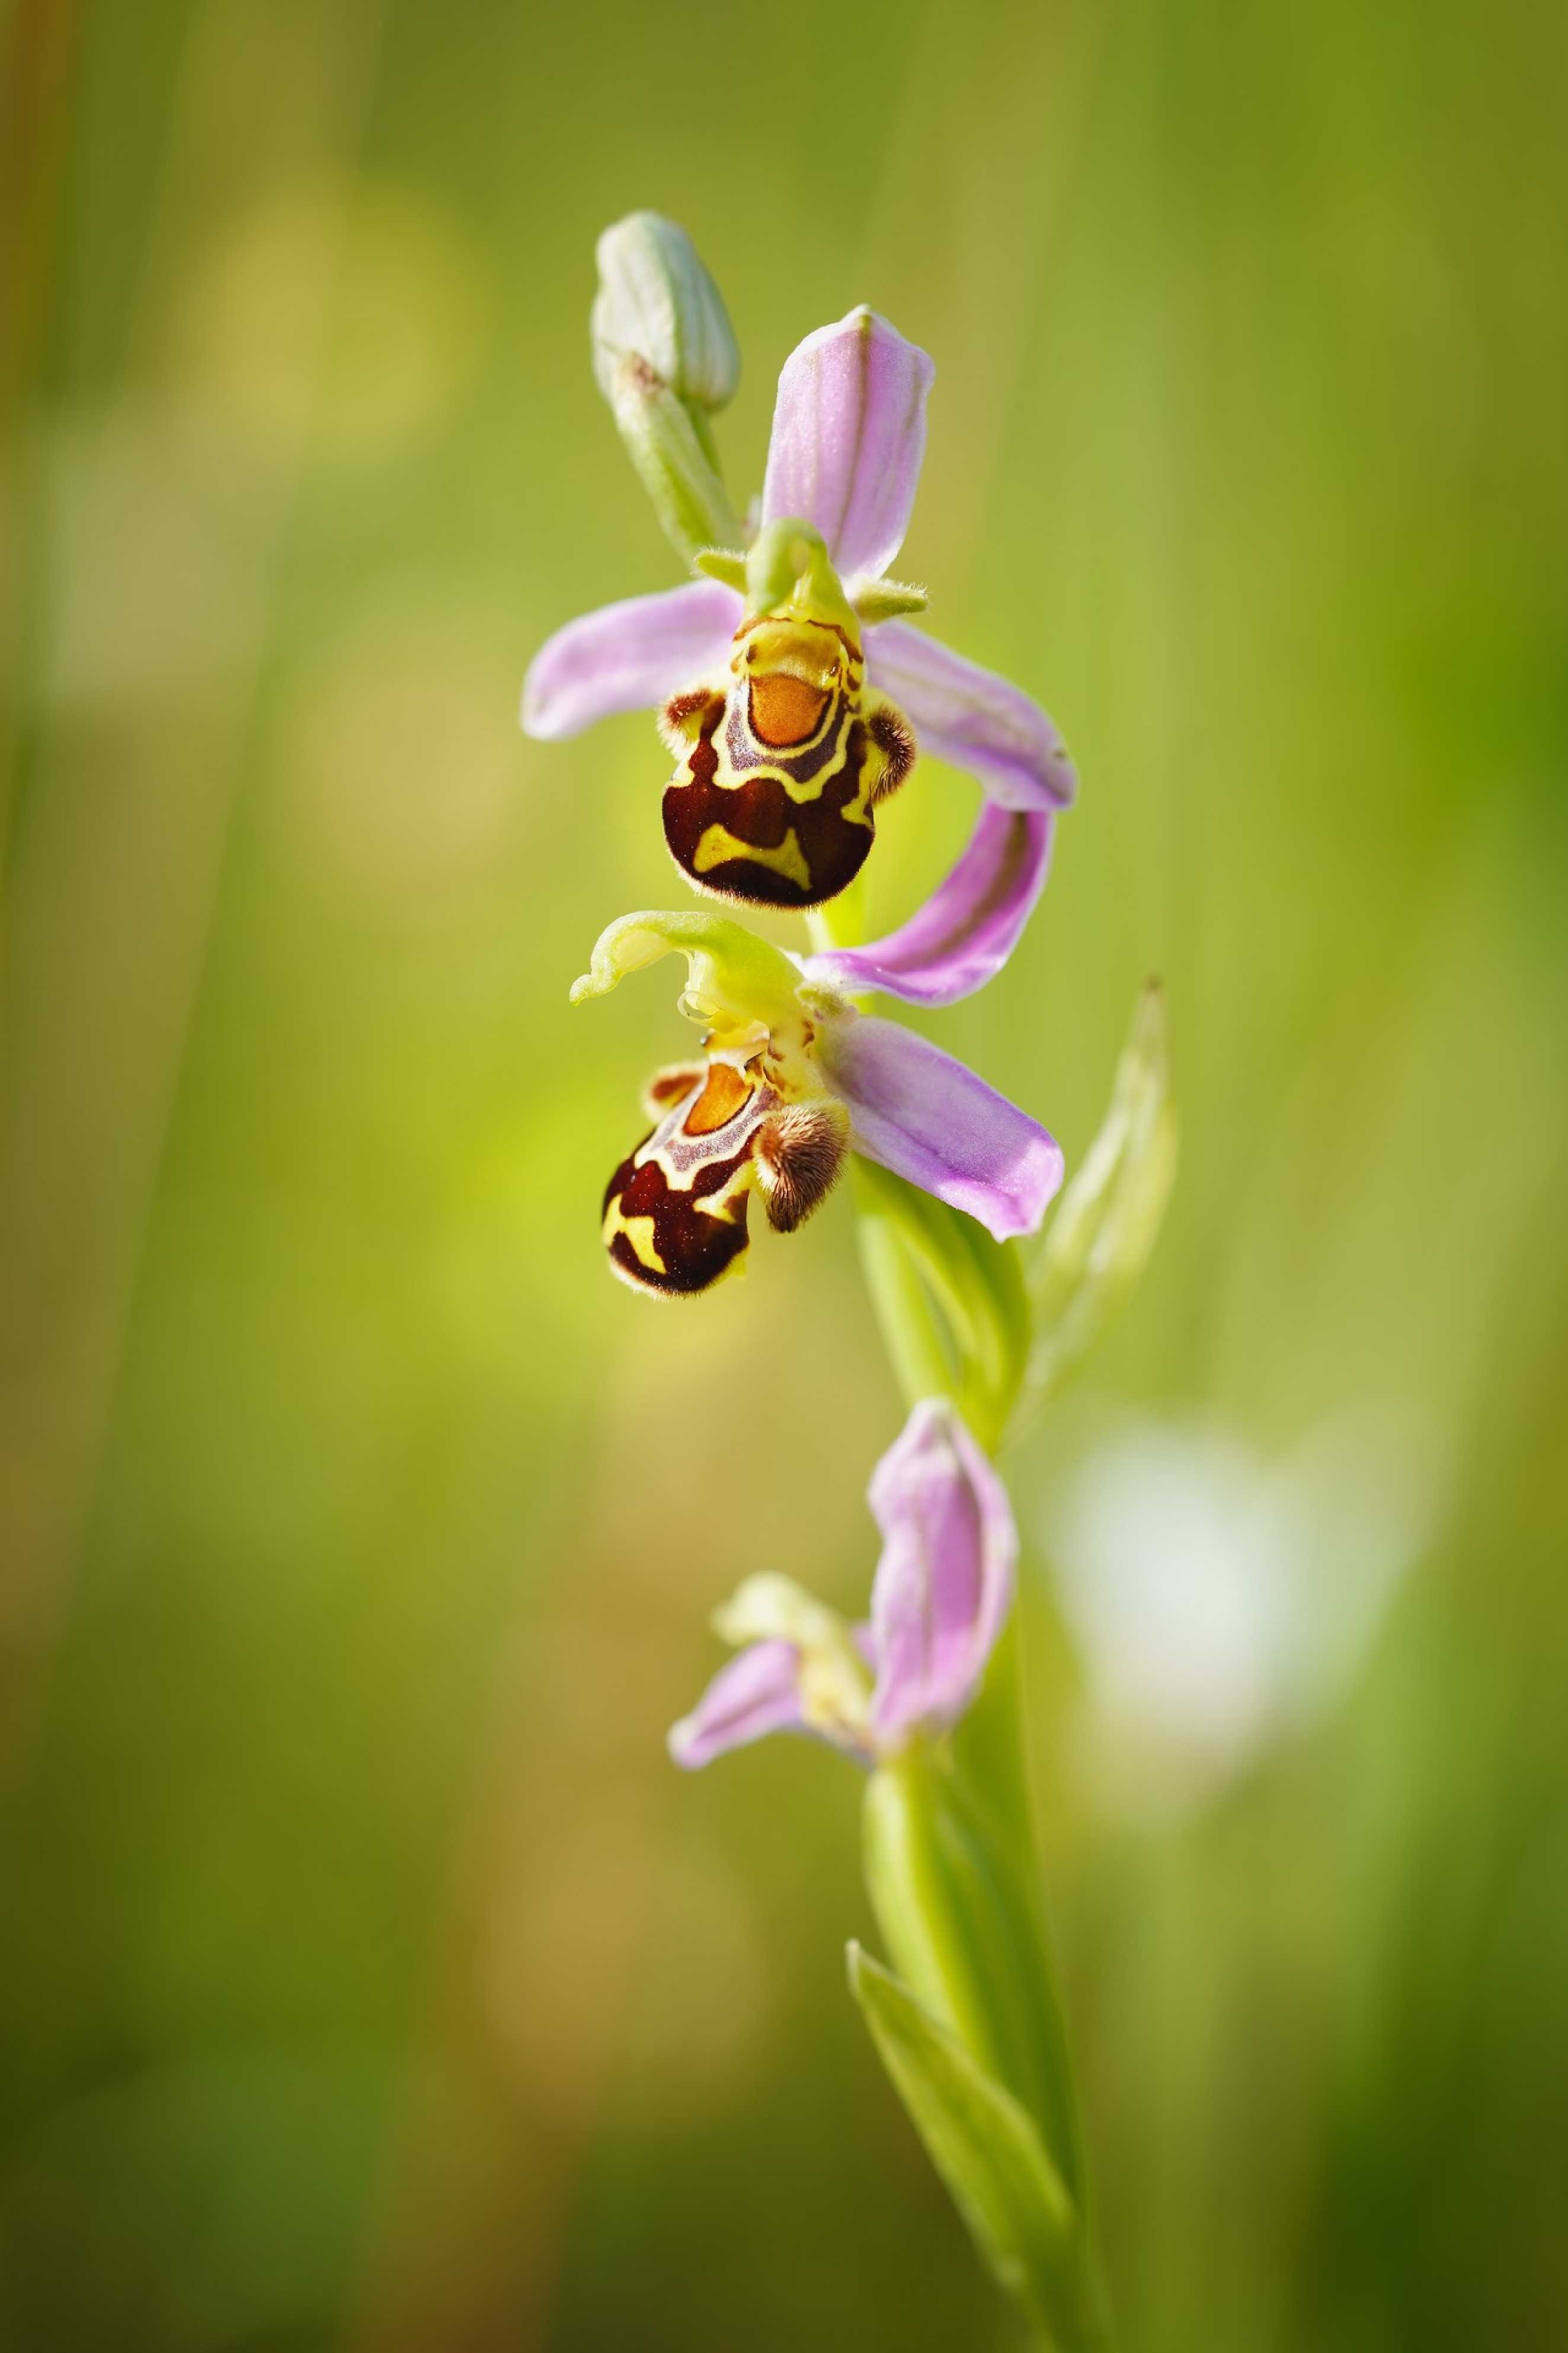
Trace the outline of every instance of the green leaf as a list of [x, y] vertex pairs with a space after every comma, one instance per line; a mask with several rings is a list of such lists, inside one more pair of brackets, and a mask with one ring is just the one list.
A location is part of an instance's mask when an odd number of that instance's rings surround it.
[[1108, 2342], [1088, 2249], [1077, 2211], [1028, 2115], [975, 2061], [956, 2036], [931, 2018], [902, 1981], [851, 1942], [847, 1949], [850, 1989], [932, 2164], [955, 2201], [984, 2263], [1004, 2291], [1016, 2299], [1045, 2342], [1067, 2353], [1085, 2353]]
[[992, 1451], [1005, 1428], [1024, 1376], [1030, 1339], [1027, 1301], [1016, 1245], [996, 1242], [977, 1222], [875, 1164], [857, 1160], [856, 1183], [867, 1274], [894, 1363], [910, 1405], [931, 1393], [952, 1397], [981, 1445]]
[[874, 1170], [857, 1159], [850, 1167], [857, 1204], [857, 1234], [864, 1275], [900, 1392], [910, 1407], [924, 1397], [958, 1397], [961, 1383], [950, 1336], [896, 1222], [874, 1189]]
[[1023, 1392], [1022, 1413], [1032, 1417], [1075, 1373], [1138, 1282], [1153, 1249], [1175, 1174], [1178, 1126], [1169, 1094], [1163, 990], [1152, 980], [1142, 992], [1117, 1070], [1111, 1102], [1093, 1144], [1066, 1190], [1029, 1263], [1027, 1288], [1035, 1336]]
[[916, 1739], [869, 1775], [863, 1807], [863, 1856], [868, 1891], [890, 1957], [930, 2014], [952, 2031], [1030, 2115], [1068, 2193], [1081, 2198], [1085, 2169], [1065, 2026], [1040, 1905], [1031, 1847], [1016, 1852], [1005, 1821], [955, 1771], [948, 1746]]

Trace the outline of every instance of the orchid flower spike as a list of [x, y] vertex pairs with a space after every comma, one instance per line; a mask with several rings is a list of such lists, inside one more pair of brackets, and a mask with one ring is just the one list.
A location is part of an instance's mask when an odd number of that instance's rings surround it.
[[694, 1709], [668, 1736], [673, 1761], [694, 1770], [726, 1751], [781, 1730], [816, 1734], [868, 1766], [879, 1762], [915, 1737], [938, 1736], [957, 1722], [974, 1696], [1012, 1603], [1018, 1546], [1009, 1500], [998, 1476], [948, 1400], [927, 1398], [915, 1406], [903, 1430], [872, 1473], [868, 1497], [884, 1542], [873, 1585], [869, 1624], [854, 1628], [786, 1577], [768, 1573], [749, 1577], [714, 1617], [715, 1630], [741, 1653], [718, 1673]]
[[679, 1006], [704, 1030], [701, 1057], [657, 1072], [644, 1103], [654, 1127], [613, 1174], [605, 1196], [603, 1233], [613, 1270], [632, 1286], [664, 1297], [698, 1294], [740, 1266], [746, 1246], [749, 1196], [759, 1188], [773, 1229], [792, 1232], [828, 1194], [852, 1148], [978, 1220], [998, 1240], [1036, 1230], [1062, 1178], [1062, 1155], [1047, 1131], [953, 1058], [897, 1024], [865, 1015], [805, 975], [793, 958], [722, 917], [697, 911], [634, 913], [607, 927], [571, 994], [574, 1003], [609, 993], [626, 975], [674, 952], [687, 956], [689, 976]]
[[[669, 523], [669, 498], [659, 503], [672, 536], [703, 577], [671, 590], [608, 606], [562, 628], [537, 654], [524, 683], [522, 725], [537, 739], [561, 739], [613, 712], [652, 708], [679, 765], [663, 797], [666, 838], [679, 866], [702, 892], [803, 909], [831, 900], [855, 878], [871, 849], [877, 808], [910, 773], [917, 745], [979, 779], [987, 797], [967, 850], [924, 909], [884, 940], [813, 958], [815, 976], [845, 990], [883, 989], [911, 1003], [945, 1004], [982, 986], [1005, 964], [1046, 881], [1055, 814], [1073, 797], [1077, 777], [1054, 723], [1026, 693], [910, 626], [925, 596], [886, 577], [908, 527], [923, 452], [932, 361], [864, 305], [807, 337], [786, 361], [779, 384], [757, 529], [749, 544], [692, 550], [690, 527]], [[671, 334], [648, 332], [621, 370], [675, 416], [664, 480], [679, 479], [682, 515], [702, 456], [689, 438], [709, 416], [689, 393], [680, 404], [657, 372], [675, 366]], [[666, 269], [671, 312], [693, 311], [706, 348], [719, 338], [710, 311], [718, 295], [681, 232], [668, 223], [636, 246], [641, 271]], [[705, 493], [716, 527], [738, 533], [714, 474]], [[625, 242], [607, 233], [599, 257], [608, 289]], [[652, 299], [641, 279], [619, 312], [651, 316]]]

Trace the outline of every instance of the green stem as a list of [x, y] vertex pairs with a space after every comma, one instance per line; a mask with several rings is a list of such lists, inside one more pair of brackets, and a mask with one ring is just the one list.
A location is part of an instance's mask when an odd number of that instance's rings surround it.
[[1057, 1993], [1038, 1903], [1032, 1845], [1020, 1855], [1005, 1837], [1000, 1810], [966, 1784], [942, 1750], [918, 1739], [875, 1771], [867, 1788], [865, 1831], [868, 1885], [897, 1969], [932, 2015], [957, 2033], [981, 2064], [1035, 2116], [1049, 2156], [1081, 2216], [1084, 2204], [1082, 2149]]
[[[1072, 2353], [1110, 2347], [1112, 2335], [1089, 2212], [1087, 2168], [1065, 2024], [1046, 1931], [1037, 1831], [1028, 1779], [1021, 1663], [1016, 1619], [995, 1648], [981, 1694], [943, 1755], [919, 1742], [874, 1773], [867, 1789], [867, 1883], [893, 1959], [914, 1992], [1030, 2110], [1079, 2213], [1083, 2232], [1083, 2324]], [[986, 1424], [974, 1434], [994, 1453], [1014, 1390], [996, 1391], [997, 1413], [976, 1416], [976, 1406], [995, 1386], [967, 1362], [963, 1333], [942, 1316], [890, 1208], [880, 1171], [856, 1172], [862, 1266], [868, 1291], [906, 1404], [940, 1394]], [[814, 947], [854, 944], [864, 931], [858, 889], [809, 918]], [[1014, 1261], [1007, 1252], [1004, 1282], [987, 1269], [1005, 1325], [1012, 1324]]]
[[1036, 2000], [1031, 2025], [1032, 2062], [1038, 2088], [1037, 2106], [1052, 2156], [1085, 2218], [1090, 2202], [1087, 2161], [1067, 2030], [1047, 1920], [1035, 1813], [1029, 1781], [1021, 1648], [1016, 1618], [1008, 1622], [993, 1653], [982, 1692], [952, 1736], [953, 1779], [976, 1845], [993, 1857], [1010, 1915], [1012, 1951], [1018, 1956]]
[[954, 1368], [931, 1298], [889, 1212], [875, 1176], [857, 1161], [852, 1164], [852, 1183], [857, 1209], [859, 1249], [865, 1278], [900, 1388], [908, 1399], [953, 1393]]

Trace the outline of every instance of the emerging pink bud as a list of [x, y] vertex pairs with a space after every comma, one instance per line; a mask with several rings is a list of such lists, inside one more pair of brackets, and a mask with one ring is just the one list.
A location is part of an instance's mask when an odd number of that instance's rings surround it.
[[1017, 1551], [1016, 1532], [1005, 1487], [949, 1401], [931, 1398], [920, 1403], [872, 1475], [868, 1497], [885, 1541], [873, 1588], [870, 1625], [853, 1628], [784, 1577], [752, 1577], [715, 1620], [721, 1635], [745, 1647], [714, 1679], [695, 1709], [669, 1735], [674, 1761], [691, 1770], [777, 1729], [813, 1733], [868, 1764], [891, 1754], [913, 1736], [948, 1730], [973, 1701], [1012, 1603]]

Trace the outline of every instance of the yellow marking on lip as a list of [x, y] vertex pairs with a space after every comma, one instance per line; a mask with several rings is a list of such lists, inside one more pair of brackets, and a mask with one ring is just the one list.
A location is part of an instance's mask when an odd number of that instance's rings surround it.
[[699, 841], [693, 860], [693, 871], [700, 876], [731, 860], [743, 860], [776, 872], [805, 891], [813, 889], [813, 880], [792, 826], [785, 833], [783, 843], [774, 849], [761, 849], [740, 839], [717, 822], [705, 829]]
[[[754, 769], [739, 773], [731, 779], [738, 786], [743, 786], [756, 776], [767, 776], [781, 785], [789, 799], [797, 806], [807, 805], [820, 798], [827, 786], [842, 771], [846, 764], [849, 721], [847, 713], [842, 723], [840, 737], [831, 756], [815, 775], [802, 782], [791, 777], [784, 768], [766, 763]], [[721, 776], [715, 780], [721, 785], [731, 780]]]
[[695, 1211], [708, 1214], [723, 1222], [733, 1223], [737, 1221], [733, 1213], [740, 1197], [747, 1192], [753, 1180], [754, 1172], [751, 1161], [747, 1160], [735, 1169], [720, 1188], [711, 1194], [698, 1198], [692, 1205]]
[[620, 1198], [618, 1194], [608, 1206], [604, 1221], [603, 1240], [607, 1250], [617, 1235], [625, 1235], [639, 1262], [651, 1272], [665, 1276], [668, 1271], [655, 1245], [655, 1219], [650, 1216], [626, 1217], [621, 1213]]

